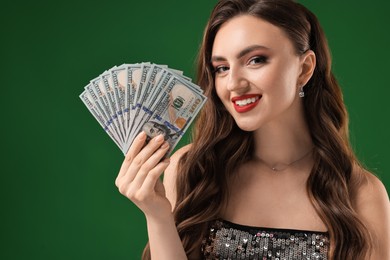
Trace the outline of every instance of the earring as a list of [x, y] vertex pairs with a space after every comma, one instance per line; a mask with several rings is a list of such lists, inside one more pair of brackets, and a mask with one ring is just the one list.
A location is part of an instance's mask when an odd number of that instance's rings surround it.
[[302, 98], [306, 95], [305, 94], [303, 90], [303, 87], [300, 88], [299, 97]]

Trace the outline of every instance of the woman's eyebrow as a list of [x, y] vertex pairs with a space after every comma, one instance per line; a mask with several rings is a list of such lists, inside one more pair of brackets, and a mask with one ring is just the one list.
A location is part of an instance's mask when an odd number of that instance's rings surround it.
[[226, 61], [226, 58], [225, 58], [221, 56], [212, 56], [211, 58], [211, 62]]
[[239, 54], [235, 57], [238, 59], [255, 50], [262, 49], [269, 50], [269, 48], [261, 45], [253, 45], [246, 47], [246, 48], [239, 52]]
[[[236, 58], [239, 59], [249, 53], [255, 50], [262, 49], [269, 50], [270, 48], [260, 45], [253, 45], [249, 46], [240, 51], [237, 55]], [[212, 56], [211, 58], [211, 62], [223, 61], [227, 61], [225, 60], [227, 59], [222, 56]]]

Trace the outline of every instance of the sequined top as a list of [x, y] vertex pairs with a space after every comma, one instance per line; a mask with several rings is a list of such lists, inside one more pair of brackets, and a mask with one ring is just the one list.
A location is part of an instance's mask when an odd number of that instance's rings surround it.
[[266, 228], [251, 227], [232, 223], [225, 220], [217, 220], [210, 223], [208, 236], [203, 240], [201, 249], [204, 259], [221, 259], [231, 260], [235, 259], [284, 260], [319, 259], [326, 260], [329, 248], [329, 236], [327, 232]]

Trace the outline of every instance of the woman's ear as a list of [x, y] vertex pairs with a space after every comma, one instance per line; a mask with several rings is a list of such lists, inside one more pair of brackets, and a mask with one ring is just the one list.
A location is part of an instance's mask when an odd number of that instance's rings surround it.
[[299, 76], [299, 81], [298, 81], [300, 86], [305, 86], [312, 76], [313, 75], [316, 64], [316, 57], [315, 53], [311, 50], [307, 50], [301, 57], [301, 72]]

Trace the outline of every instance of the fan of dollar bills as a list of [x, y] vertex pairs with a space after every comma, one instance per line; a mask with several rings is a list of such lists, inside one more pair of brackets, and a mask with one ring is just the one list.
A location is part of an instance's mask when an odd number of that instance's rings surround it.
[[125, 64], [111, 68], [92, 80], [85, 87], [80, 97], [91, 113], [125, 155], [138, 132], [145, 131], [148, 140], [159, 134], [164, 134], [166, 140], [170, 145], [169, 153], [173, 150], [185, 132], [204, 104], [206, 99], [200, 87], [191, 82], [190, 78], [183, 76], [181, 71], [171, 69], [166, 66], [148, 63], [141, 63], [137, 64]]

